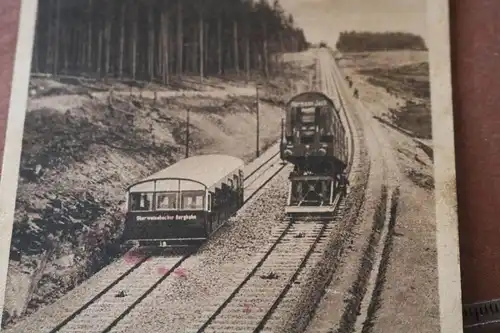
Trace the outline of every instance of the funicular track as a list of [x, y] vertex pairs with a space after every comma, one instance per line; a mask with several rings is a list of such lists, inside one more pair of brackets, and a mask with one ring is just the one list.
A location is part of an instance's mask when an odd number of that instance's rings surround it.
[[[188, 252], [181, 255], [159, 256], [149, 253], [139, 257], [133, 265], [122, 273], [110, 280], [103, 281], [101, 291], [84, 304], [72, 310], [70, 315], [53, 327], [40, 327], [40, 332], [57, 333], [73, 333], [82, 332], [89, 333], [94, 332], [104, 333], [109, 332], [157, 287], [168, 278], [181, 266], [183, 262], [191, 256], [193, 252]], [[249, 187], [251, 193], [245, 198], [244, 205], [248, 202], [264, 187], [287, 166], [279, 164], [279, 152], [273, 154], [244, 178], [245, 184], [245, 192]], [[124, 290], [128, 290], [126, 295], [131, 297], [125, 297]], [[159, 266], [162, 270], [159, 276]]]
[[[323, 66], [323, 89], [332, 94], [338, 96], [337, 105], [344, 116], [350, 137], [349, 141], [351, 154], [348, 168], [349, 178], [351, 183], [350, 192], [340, 204], [339, 220], [334, 222], [339, 223], [339, 227], [328, 241], [324, 249], [322, 259], [308, 272], [308, 277], [304, 278], [306, 285], [297, 289], [296, 296], [300, 301], [295, 301], [296, 306], [286, 313], [285, 321], [271, 332], [290, 333], [304, 332], [313, 318], [327, 287], [336, 275], [342, 263], [342, 256], [345, 250], [353, 240], [353, 230], [360, 212], [364, 204], [367, 184], [370, 167], [370, 162], [366, 148], [363, 130], [358, 121], [350, 115], [346, 109], [343, 96], [338, 88], [338, 83], [330, 73], [329, 66]], [[352, 301], [348, 300], [346, 306], [351, 306]], [[331, 317], [337, 317], [336, 313], [331, 313]], [[342, 302], [342, 298], [339, 298], [338, 302]], [[354, 307], [353, 311], [358, 311]]]
[[215, 304], [221, 297], [226, 299], [219, 305], [215, 305], [214, 311], [208, 311], [204, 312], [206, 319], [202, 319], [201, 323], [194, 323], [193, 327], [186, 332], [198, 333], [207, 332], [259, 332], [263, 329], [271, 315], [282, 300], [311, 256], [316, 254], [314, 250], [325, 234], [334, 226], [323, 221], [295, 220], [290, 220], [283, 230], [279, 230], [272, 236], [277, 237], [274, 243], [264, 252], [259, 254], [261, 258], [251, 271], [235, 289], [228, 295], [223, 295], [215, 300]]
[[255, 169], [247, 175], [245, 176], [244, 181], [245, 203], [249, 201], [256, 195], [261, 192], [259, 191], [279, 174], [287, 165], [281, 162], [280, 155], [279, 151], [271, 156]]
[[335, 231], [342, 228], [341, 219], [345, 208], [341, 198], [338, 194], [335, 201], [336, 207], [333, 218], [322, 220], [312, 218], [304, 219], [290, 219], [281, 229], [277, 229], [270, 237], [276, 239], [269, 248], [256, 255], [261, 258], [231, 293], [221, 295], [214, 300], [212, 308], [204, 312], [199, 322], [195, 322], [186, 332], [192, 333], [259, 332], [273, 332], [285, 315], [290, 312], [293, 302], [285, 305], [290, 290], [295, 284], [299, 283], [298, 279], [310, 261], [316, 261], [322, 256], [324, 248], [321, 243], [326, 243], [330, 233], [334, 232], [338, 237], [342, 237], [342, 233]]
[[[325, 248], [322, 243], [332, 243], [328, 238], [333, 237], [333, 244], [344, 244], [345, 230], [351, 227], [342, 221], [347, 209], [343, 196], [337, 194], [334, 203], [335, 208], [333, 218], [317, 220], [312, 217], [304, 219], [289, 219], [281, 229], [277, 229], [270, 237], [276, 239], [269, 248], [256, 256], [261, 258], [235, 289], [228, 294], [221, 295], [214, 300], [212, 308], [204, 312], [199, 322], [193, 323], [192, 327], [185, 331], [190, 333], [263, 332], [269, 333], [279, 331], [284, 321], [293, 309], [295, 302], [286, 302], [290, 289], [296, 284], [300, 283], [299, 278], [305, 271], [309, 262], [319, 260], [323, 255]], [[351, 149], [346, 173], [350, 176], [354, 163], [359, 164], [359, 159], [355, 159], [353, 129], [346, 116]], [[322, 82], [324, 90], [328, 93], [339, 93], [334, 82]]]
[[278, 151], [266, 160], [258, 167], [250, 173], [249, 174], [245, 176], [244, 180], [246, 181], [250, 179], [252, 177], [258, 172], [262, 173], [272, 167], [273, 164], [270, 162], [277, 160], [277, 157], [279, 157], [279, 151]]

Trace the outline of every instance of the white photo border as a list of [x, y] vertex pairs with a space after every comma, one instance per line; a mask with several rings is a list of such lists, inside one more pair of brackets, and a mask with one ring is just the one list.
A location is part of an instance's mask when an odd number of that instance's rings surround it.
[[449, 0], [427, 0], [427, 26], [430, 31], [428, 41], [431, 97], [432, 131], [434, 154], [434, 169], [436, 217], [436, 236], [438, 256], [438, 271], [441, 333], [463, 332], [461, 284], [458, 230], [455, 155], [451, 70]]
[[[463, 333], [461, 290], [459, 256], [455, 155], [451, 77], [449, 5], [447, 0], [427, 0], [427, 28], [432, 31], [428, 38], [432, 116], [432, 130], [433, 134], [437, 241], [441, 333]], [[8, 114], [5, 137], [5, 143], [0, 182], [0, 316], [2, 315], [5, 298], [5, 288], [10, 250], [13, 220], [17, 190], [22, 142], [28, 95], [31, 66], [27, 65], [31, 63], [34, 39], [38, 0], [20, 0], [19, 24]]]
[[20, 160], [22, 147], [22, 141], [27, 104], [31, 66], [38, 2], [37, 0], [20, 0], [19, 22], [10, 96], [5, 135], [4, 148], [0, 181], [0, 319], [3, 314], [8, 266], [15, 205], [19, 175]]

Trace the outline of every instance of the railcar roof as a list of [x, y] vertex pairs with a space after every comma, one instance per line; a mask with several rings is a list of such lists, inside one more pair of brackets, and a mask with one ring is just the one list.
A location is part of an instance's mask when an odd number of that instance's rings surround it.
[[[147, 182], [149, 179], [150, 181], [168, 178], [182, 178], [192, 180], [203, 184], [208, 187], [212, 186], [229, 174], [240, 168], [244, 168], [244, 162], [239, 158], [227, 155], [217, 154], [209, 154], [205, 155], [198, 155], [183, 159], [172, 165], [151, 175], [143, 180], [131, 186], [128, 190], [139, 191], [149, 191], [153, 182]], [[178, 189], [178, 181], [157, 181], [156, 190], [164, 190], [166, 191]], [[194, 182], [183, 181], [181, 185], [181, 190], [198, 190], [205, 189], [201, 185]]]
[[287, 105], [295, 101], [308, 101], [312, 99], [321, 99], [326, 100], [329, 104], [333, 105], [334, 104], [332, 100], [327, 96], [323, 93], [318, 91], [308, 91], [297, 94], [288, 100]]

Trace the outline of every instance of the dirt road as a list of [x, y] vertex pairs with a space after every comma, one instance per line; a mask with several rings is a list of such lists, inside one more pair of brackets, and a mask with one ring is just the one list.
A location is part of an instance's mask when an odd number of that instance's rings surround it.
[[[376, 303], [379, 308], [373, 314], [373, 326], [370, 332], [439, 332], [439, 300], [437, 266], [435, 199], [434, 201], [432, 146], [423, 129], [431, 127], [429, 96], [424, 93], [428, 88], [417, 89], [406, 86], [408, 81], [404, 81], [394, 88], [402, 92], [391, 94], [385, 89], [369, 83], [367, 78], [351, 71], [347, 74], [353, 76], [360, 93], [360, 99], [354, 99], [355, 112], [360, 115], [365, 125], [368, 140], [378, 140], [378, 145], [383, 154], [388, 170], [388, 186], [399, 189], [399, 198], [391, 238], [390, 251], [383, 276], [385, 280], [376, 296]], [[414, 125], [404, 129], [398, 119], [410, 118], [411, 109], [398, 108], [399, 114], [394, 118], [387, 117], [387, 113], [398, 112], [391, 108], [395, 105], [412, 105], [422, 103], [427, 110], [428, 118], [421, 118], [419, 127]], [[398, 65], [398, 54], [392, 54], [392, 66], [388, 69], [402, 73], [409, 69], [407, 61]], [[425, 59], [420, 55], [413, 63], [413, 69], [425, 67]], [[421, 71], [425, 79], [420, 82], [428, 82], [425, 71]], [[379, 121], [384, 117], [390, 121]]]

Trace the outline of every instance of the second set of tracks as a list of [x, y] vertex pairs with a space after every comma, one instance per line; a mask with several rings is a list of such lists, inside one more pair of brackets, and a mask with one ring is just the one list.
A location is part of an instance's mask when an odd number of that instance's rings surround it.
[[307, 265], [320, 259], [325, 248], [320, 245], [326, 240], [330, 233], [339, 227], [339, 223], [333, 223], [342, 217], [344, 205], [338, 200], [334, 217], [328, 221], [311, 219], [289, 220], [280, 228], [275, 230], [271, 237], [274, 241], [271, 246], [256, 255], [259, 260], [255, 262], [252, 269], [242, 277], [241, 282], [230, 292], [215, 299], [211, 307], [204, 312], [197, 322], [193, 323], [186, 331], [190, 333], [269, 332], [274, 332], [282, 326], [283, 321], [294, 305], [293, 300], [294, 295], [290, 292], [294, 285], [300, 284]]

